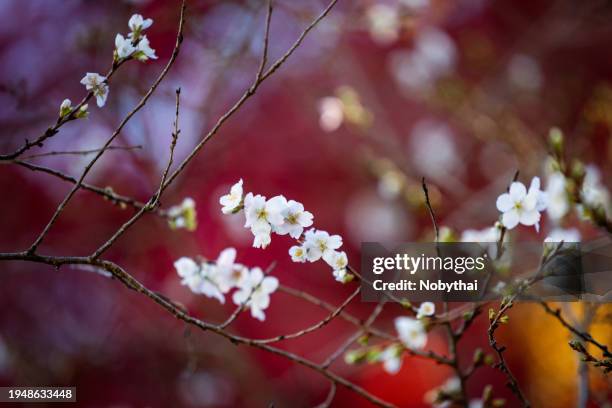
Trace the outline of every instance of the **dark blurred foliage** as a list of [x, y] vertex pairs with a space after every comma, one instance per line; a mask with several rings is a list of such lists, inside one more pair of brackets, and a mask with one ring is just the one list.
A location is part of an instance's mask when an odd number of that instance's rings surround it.
[[[196, 199], [199, 225], [195, 232], [171, 231], [164, 220], [149, 214], [106, 254], [151, 288], [182, 303], [198, 317], [219, 322], [234, 308], [190, 293], [180, 283], [171, 263], [178, 257], [201, 255], [213, 259], [227, 245], [238, 248], [238, 261], [251, 266], [278, 263], [273, 272], [283, 283], [337, 304], [352, 290], [334, 282], [324, 264], [293, 264], [287, 254], [291, 240], [278, 236], [266, 251], [254, 249], [238, 217], [222, 217], [217, 198], [237, 179], [244, 178], [246, 190], [270, 196], [281, 194], [304, 203], [320, 228], [343, 235], [351, 263], [358, 264], [360, 241], [432, 239], [432, 230], [417, 183], [424, 174], [430, 182], [441, 223], [458, 231], [491, 225], [498, 217], [494, 202], [518, 169], [524, 182], [543, 172], [548, 128], [559, 125], [565, 132], [569, 154], [598, 167], [606, 184], [611, 173], [612, 77], [612, 4], [605, 1], [538, 0], [534, 1], [432, 1], [426, 12], [403, 17], [395, 40], [381, 44], [371, 37], [366, 16], [374, 1], [341, 1], [281, 70], [275, 74], [206, 147], [162, 199], [165, 207], [179, 203], [186, 195]], [[311, 406], [324, 399], [329, 386], [323, 378], [280, 357], [234, 345], [221, 338], [186, 327], [145, 298], [96, 273], [68, 268], [57, 270], [35, 264], [3, 263], [0, 297], [0, 385], [75, 385], [81, 406]], [[0, 2], [0, 90], [1, 152], [10, 152], [54, 122], [62, 99], [80, 100], [85, 91], [78, 82], [85, 72], [104, 72], [110, 66], [115, 32], [127, 33], [129, 15], [137, 12], [156, 21], [147, 34], [160, 59], [144, 64], [129, 62], [113, 79], [107, 104], [102, 110], [90, 104], [90, 118], [67, 125], [39, 151], [98, 148], [151, 83], [169, 56], [174, 43], [179, 4], [175, 1], [39, 1]], [[182, 87], [181, 132], [177, 153], [181, 160], [251, 81], [258, 65], [265, 7], [258, 1], [189, 1], [185, 42], [177, 63], [146, 108], [135, 117], [118, 138], [118, 145], [144, 145], [140, 150], [108, 152], [86, 180], [145, 201], [155, 189], [167, 157], [173, 117], [174, 88]], [[576, 390], [576, 361], [561, 327], [534, 305], [522, 305], [511, 311], [511, 326], [500, 329], [501, 342], [509, 344], [508, 361], [536, 407], [573, 406]], [[41, 230], [70, 185], [49, 176], [4, 163], [0, 180], [2, 195], [0, 251], [24, 250]], [[103, 243], [131, 213], [88, 192], [78, 192], [40, 249], [45, 254], [86, 255]], [[424, 392], [444, 382], [451, 373], [427, 361], [406, 357], [401, 373], [390, 377], [378, 365], [351, 367], [340, 361], [333, 368], [375, 394], [403, 406], [422, 406]], [[452, 61], [432, 83], [417, 78], [417, 86], [406, 86], [391, 61], [414, 48], [418, 34], [432, 25], [448, 34], [454, 48]], [[245, 314], [232, 327], [242, 336], [265, 337], [296, 331], [326, 316], [325, 311], [282, 293], [275, 293], [264, 324]], [[278, 58], [325, 3], [319, 0], [277, 0], [272, 25], [271, 56]], [[373, 119], [369, 124], [346, 122], [332, 133], [320, 129], [318, 103], [341, 86], [350, 86]], [[319, 332], [281, 346], [320, 362], [353, 332], [344, 321], [335, 321]], [[479, 397], [485, 384], [493, 384], [496, 394], [514, 403], [498, 370], [485, 369], [470, 382], [470, 397]], [[381, 177], [389, 163], [406, 178], [405, 194], [391, 198], [381, 193]], [[486, 347], [486, 319], [478, 320], [461, 344], [461, 357], [468, 363], [476, 346]], [[77, 176], [87, 158], [58, 156], [36, 161]], [[362, 399], [340, 388], [334, 405], [368, 406]], [[390, 305], [377, 324], [389, 330], [400, 309]], [[592, 387], [606, 399], [610, 384], [593, 372]], [[444, 337], [434, 332], [427, 345], [443, 353]], [[372, 305], [355, 302], [348, 310], [365, 317]], [[610, 341], [609, 329], [595, 322], [594, 333]], [[594, 229], [580, 223], [583, 236], [595, 235]], [[523, 229], [526, 240], [543, 238]]]

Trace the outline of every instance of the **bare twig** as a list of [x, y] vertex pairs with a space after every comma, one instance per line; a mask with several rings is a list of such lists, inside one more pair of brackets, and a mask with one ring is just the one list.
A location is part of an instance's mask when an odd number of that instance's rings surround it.
[[[82, 156], [91, 154], [96, 153], [103, 149], [99, 148], [97, 149], [82, 150], [62, 151], [54, 151], [26, 156], [21, 157], [21, 160], [28, 160], [36, 158], [52, 156], [67, 155], [73, 155]], [[126, 151], [140, 149], [144, 146], [141, 145], [136, 145], [132, 146], [110, 146], [105, 150], [119, 150]]]

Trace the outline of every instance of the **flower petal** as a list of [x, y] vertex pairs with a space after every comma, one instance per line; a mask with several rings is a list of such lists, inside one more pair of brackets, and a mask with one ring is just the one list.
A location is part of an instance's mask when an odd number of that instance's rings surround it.
[[496, 206], [499, 211], [503, 213], [508, 211], [512, 208], [514, 204], [510, 196], [511, 195], [507, 193], [503, 193], [498, 197], [496, 202]]
[[520, 182], [513, 182], [511, 185], [509, 190], [509, 194], [513, 201], [519, 201], [523, 199], [527, 193], [525, 186]]
[[504, 226], [508, 229], [512, 229], [518, 225], [520, 217], [518, 212], [516, 209], [512, 209], [512, 210], [505, 212], [502, 217], [502, 222]]

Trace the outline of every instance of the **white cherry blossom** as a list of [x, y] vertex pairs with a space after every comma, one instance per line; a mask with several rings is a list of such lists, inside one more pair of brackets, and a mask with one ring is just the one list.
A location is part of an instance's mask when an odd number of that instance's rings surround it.
[[417, 311], [417, 316], [416, 314], [417, 319], [434, 315], [435, 311], [435, 304], [431, 302], [422, 302]]
[[270, 303], [270, 295], [278, 288], [279, 284], [278, 279], [274, 277], [265, 277], [261, 268], [256, 267], [251, 269], [248, 277], [245, 281], [240, 289], [234, 293], [233, 300], [236, 305], [240, 305], [244, 304], [250, 308], [253, 317], [261, 321], [265, 321], [265, 315], [264, 310], [267, 309]]
[[92, 92], [96, 98], [97, 106], [99, 107], [103, 107], [106, 101], [108, 95], [109, 89], [108, 85], [106, 83], [106, 77], [98, 74], [99, 73], [91, 73], [87, 72], [80, 82], [82, 84], [86, 87], [86, 90]]
[[386, 372], [393, 375], [397, 374], [401, 368], [402, 364], [402, 360], [401, 355], [402, 351], [401, 347], [397, 343], [389, 346], [383, 350], [379, 357], [379, 361], [383, 362], [383, 367]]
[[61, 104], [60, 107], [60, 111], [59, 116], [62, 117], [66, 116], [72, 109], [72, 103], [70, 99], [64, 99]]
[[128, 25], [132, 33], [139, 33], [143, 30], [147, 29], [153, 24], [153, 20], [149, 18], [144, 19], [142, 15], [138, 14], [133, 14], [129, 20]]
[[584, 179], [582, 185], [581, 197], [584, 202], [593, 207], [600, 207], [609, 212], [610, 202], [610, 194], [601, 181], [601, 174], [597, 167], [591, 164], [586, 166]]
[[342, 238], [338, 235], [332, 235], [330, 236], [328, 232], [321, 230], [311, 229], [305, 232], [305, 237], [304, 246], [307, 250], [307, 257], [309, 261], [313, 262], [322, 258], [330, 260], [336, 249], [340, 248], [342, 245]]
[[539, 228], [540, 214], [546, 207], [546, 203], [545, 194], [539, 189], [540, 185], [539, 178], [534, 177], [528, 191], [522, 182], [513, 182], [510, 187], [509, 192], [501, 194], [497, 199], [496, 204], [497, 208], [502, 214], [502, 224], [508, 229], [512, 229], [519, 224], [530, 226], [535, 226], [537, 231]]
[[216, 280], [219, 288], [222, 293], [228, 293], [232, 288], [242, 286], [248, 275], [248, 269], [243, 265], [235, 263], [236, 255], [236, 249], [231, 247], [223, 250], [219, 255], [215, 263], [217, 269]]
[[221, 196], [219, 202], [222, 206], [222, 210], [221, 210], [223, 214], [228, 214], [232, 213], [237, 210], [242, 202], [243, 198], [243, 180], [241, 179], [231, 187], [229, 194]]
[[280, 235], [284, 235], [288, 234], [293, 238], [298, 239], [302, 234], [305, 227], [310, 227], [313, 223], [313, 214], [304, 210], [304, 206], [299, 202], [292, 200], [287, 201], [283, 203], [284, 197], [279, 196], [279, 205], [285, 208], [282, 212], [284, 220], [282, 224], [274, 228], [274, 232]]
[[306, 262], [307, 258], [306, 253], [306, 249], [302, 246], [293, 246], [289, 249], [289, 253], [293, 262], [299, 262], [301, 263]]
[[130, 57], [137, 49], [132, 43], [132, 41], [128, 38], [124, 38], [121, 34], [117, 34], [115, 38], [115, 49], [118, 59], [124, 59]]
[[548, 179], [546, 193], [547, 193], [548, 201], [547, 213], [550, 219], [557, 221], [567, 214], [570, 208], [570, 205], [566, 189], [566, 183], [565, 176], [559, 172], [555, 172], [550, 175]]
[[220, 303], [225, 304], [225, 298], [219, 287], [219, 271], [214, 263], [208, 263], [206, 262], [201, 265], [201, 270], [202, 280], [200, 284], [196, 293], [200, 293], [208, 297], [217, 299]]
[[427, 344], [427, 335], [423, 323], [419, 320], [408, 317], [399, 317], [394, 320], [396, 330], [400, 339], [405, 346], [411, 349], [421, 349]]
[[181, 284], [188, 286], [195, 293], [201, 282], [200, 267], [196, 262], [191, 259], [187, 257], [182, 257], [174, 262], [174, 266], [178, 274], [181, 279]]
[[155, 53], [155, 50], [150, 47], [150, 43], [145, 34], [140, 40], [137, 45], [136, 49], [137, 51], [134, 57], [138, 60], [142, 62], [146, 61], [149, 59], [156, 59], [158, 58]]
[[343, 283], [345, 283], [351, 280], [352, 279], [352, 275], [348, 274], [347, 270], [345, 269], [334, 269], [332, 273], [332, 274], [336, 281]]

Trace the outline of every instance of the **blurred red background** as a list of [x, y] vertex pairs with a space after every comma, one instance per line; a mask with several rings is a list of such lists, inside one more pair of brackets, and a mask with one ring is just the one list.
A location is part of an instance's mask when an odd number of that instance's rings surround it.
[[[380, 42], [370, 31], [367, 14], [375, 1], [342, 1], [308, 38], [300, 49], [219, 132], [162, 198], [163, 207], [178, 204], [186, 195], [196, 199], [199, 225], [195, 232], [171, 231], [164, 220], [149, 214], [106, 254], [150, 288], [184, 304], [193, 315], [219, 322], [234, 309], [191, 293], [181, 285], [171, 263], [180, 256], [214, 257], [227, 246], [237, 247], [239, 263], [264, 267], [276, 260], [274, 274], [285, 285], [301, 289], [337, 305], [353, 290], [335, 283], [324, 264], [293, 264], [287, 254], [291, 239], [278, 236], [267, 250], [251, 249], [251, 238], [238, 217], [222, 217], [217, 198], [241, 177], [247, 190], [270, 196], [281, 194], [299, 201], [315, 215], [315, 226], [342, 235], [352, 264], [358, 264], [360, 241], [432, 239], [432, 229], [418, 185], [422, 175], [429, 180], [441, 224], [459, 231], [491, 225], [498, 217], [494, 201], [519, 169], [523, 182], [543, 173], [548, 128], [559, 125], [565, 132], [569, 153], [597, 166], [608, 184], [611, 169], [612, 73], [612, 7], [609, 2], [539, 1], [431, 1], [426, 10], [402, 17], [396, 39]], [[329, 385], [322, 377], [281, 358], [189, 328], [140, 295], [94, 273], [67, 267], [57, 271], [35, 264], [3, 263], [0, 293], [0, 381], [2, 385], [75, 385], [82, 406], [311, 406], [325, 399]], [[27, 138], [31, 140], [55, 120], [60, 102], [67, 97], [78, 101], [84, 93], [79, 81], [85, 72], [104, 72], [110, 64], [115, 32], [128, 32], [127, 21], [133, 12], [155, 19], [147, 34], [159, 60], [125, 65], [113, 79], [107, 104], [102, 110], [90, 104], [90, 118], [69, 124], [40, 151], [98, 148], [148, 87], [167, 60], [174, 44], [179, 5], [176, 1], [5, 1], [0, 4], [0, 88], [1, 152], [13, 151]], [[155, 190], [165, 162], [173, 123], [174, 88], [182, 87], [181, 130], [177, 154], [181, 160], [251, 82], [260, 56], [264, 8], [260, 1], [189, 1], [184, 45], [176, 65], [151, 101], [120, 134], [118, 145], [143, 145], [143, 149], [107, 152], [87, 181], [145, 201]], [[509, 344], [508, 361], [535, 407], [572, 407], [576, 398], [576, 357], [567, 345], [568, 333], [535, 305], [520, 305], [511, 311], [511, 324], [500, 329], [501, 343]], [[2, 197], [0, 251], [25, 250], [44, 226], [70, 184], [5, 163], [0, 181]], [[132, 214], [88, 192], [79, 192], [44, 242], [42, 254], [86, 255], [102, 243]], [[337, 361], [333, 368], [380, 397], [403, 406], [426, 406], [422, 395], [445, 381], [452, 373], [430, 362], [406, 357], [401, 373], [392, 377], [378, 365], [355, 367]], [[275, 293], [264, 324], [244, 313], [232, 327], [238, 334], [262, 338], [299, 330], [323, 318], [327, 312], [282, 293]], [[321, 1], [277, 1], [272, 24], [271, 58], [280, 56], [325, 4]], [[418, 35], [430, 26], [447, 34], [453, 51], [443, 48], [446, 69], [429, 83], [401, 65], [402, 55], [415, 49]], [[335, 94], [339, 86], [351, 86], [372, 118], [371, 124], [346, 123], [331, 133], [319, 127], [319, 99]], [[336, 320], [316, 333], [281, 345], [320, 362], [352, 334], [351, 325]], [[496, 394], [515, 404], [499, 371], [486, 367], [469, 382], [469, 397], [478, 398], [485, 384], [493, 384]], [[486, 317], [478, 320], [461, 344], [461, 358], [468, 363], [476, 347], [486, 348]], [[406, 177], [406, 193], [389, 198], [378, 170], [391, 163]], [[86, 162], [82, 156], [37, 158], [38, 162], [77, 176]], [[340, 388], [333, 406], [369, 406], [363, 399]], [[602, 308], [592, 330], [609, 342], [609, 308]], [[389, 331], [401, 308], [390, 304], [377, 323]], [[606, 400], [610, 390], [606, 377], [592, 373], [592, 387]], [[444, 337], [433, 332], [427, 347], [444, 352]], [[354, 302], [348, 310], [365, 317], [372, 305]], [[546, 235], [524, 230], [524, 239], [541, 239]], [[580, 224], [583, 237], [595, 235], [594, 228]]]

